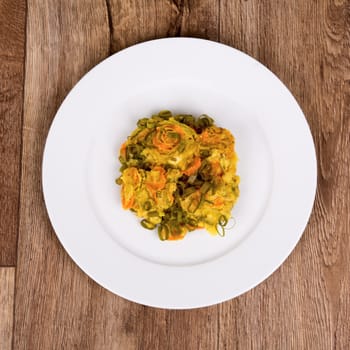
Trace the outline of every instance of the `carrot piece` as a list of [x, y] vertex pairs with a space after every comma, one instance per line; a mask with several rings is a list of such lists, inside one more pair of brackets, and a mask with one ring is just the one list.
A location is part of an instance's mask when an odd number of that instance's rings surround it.
[[134, 203], [135, 197], [132, 195], [127, 196], [127, 192], [124, 185], [122, 185], [121, 192], [122, 204], [123, 208], [127, 210], [128, 209], [132, 208]]
[[158, 139], [155, 135], [153, 138], [153, 145], [158, 148], [158, 149], [163, 151], [167, 151], [171, 150], [171, 146], [167, 145], [169, 144], [164, 143], [159, 140]]
[[170, 234], [168, 238], [168, 240], [174, 241], [175, 240], [180, 240], [184, 238], [185, 236], [185, 232], [184, 234], [173, 236]]
[[223, 173], [223, 171], [219, 161], [213, 161], [212, 163], [211, 161], [212, 173], [215, 176], [221, 176]]
[[190, 166], [184, 172], [185, 175], [190, 176], [192, 175], [200, 168], [201, 164], [201, 158], [197, 156], [196, 156]]
[[151, 171], [149, 175], [150, 179], [147, 179], [145, 183], [148, 189], [152, 191], [152, 192], [157, 191], [158, 191], [164, 188], [166, 184], [166, 174], [165, 169], [159, 166], [155, 166]]
[[[164, 151], [169, 151], [173, 149], [173, 148], [177, 146], [180, 140], [184, 135], [184, 133], [181, 127], [177, 125], [175, 125], [170, 124], [162, 127], [157, 127], [154, 135], [152, 141], [154, 146], [158, 148], [159, 150]], [[176, 140], [172, 140], [167, 137], [167, 132], [174, 132], [178, 134], [180, 139]]]
[[124, 142], [121, 147], [120, 150], [120, 156], [123, 156], [121, 157], [126, 158], [126, 142]]
[[218, 208], [222, 207], [224, 204], [224, 202], [223, 198], [220, 197], [216, 198], [213, 202], [214, 206]]
[[135, 188], [138, 187], [141, 181], [140, 173], [136, 167], [129, 167], [131, 168], [127, 168], [123, 173], [123, 176], [124, 182], [128, 184], [132, 184]]

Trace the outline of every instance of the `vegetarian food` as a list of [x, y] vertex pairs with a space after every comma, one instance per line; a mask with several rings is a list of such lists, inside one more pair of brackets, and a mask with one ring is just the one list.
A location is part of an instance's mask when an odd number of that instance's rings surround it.
[[239, 177], [236, 173], [237, 157], [234, 147], [235, 139], [229, 130], [216, 126], [212, 118], [206, 115], [202, 115], [197, 118], [186, 114], [174, 115], [169, 111], [162, 111], [148, 118], [140, 119], [137, 123], [137, 127], [122, 145], [120, 149], [121, 175], [116, 181], [121, 187], [121, 197], [123, 209], [129, 209], [142, 219], [141, 224], [144, 228], [152, 230], [157, 228], [160, 240], [175, 240], [182, 239], [189, 232], [203, 227], [213, 235], [224, 235], [226, 226], [231, 216], [231, 211], [239, 195]]

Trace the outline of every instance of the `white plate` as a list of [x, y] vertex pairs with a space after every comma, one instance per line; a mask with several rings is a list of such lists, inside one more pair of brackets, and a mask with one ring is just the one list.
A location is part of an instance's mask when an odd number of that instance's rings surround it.
[[[291, 252], [300, 238], [307, 223], [313, 204], [316, 186], [316, 160], [313, 142], [305, 117], [292, 95], [276, 76], [258, 62], [241, 52], [227, 46], [209, 41], [187, 38], [173, 38], [151, 41], [128, 48], [108, 58], [89, 72], [71, 91], [57, 113], [50, 130], [45, 148], [43, 164], [43, 186], [46, 205], [53, 226], [60, 241], [75, 262], [92, 278], [101, 285], [124, 298], [147, 305], [165, 308], [193, 308], [211, 305], [233, 298], [257, 285], [277, 269]], [[118, 151], [121, 144], [135, 127], [137, 120], [163, 109], [198, 115], [204, 113], [211, 115], [219, 126], [230, 129], [236, 138], [236, 147], [240, 159], [238, 169], [241, 180], [241, 194], [233, 213], [237, 225], [222, 238], [211, 236], [204, 231], [197, 231], [187, 235], [183, 241], [161, 242], [155, 232], [144, 230], [135, 216], [121, 208], [118, 187], [114, 182], [119, 170]]]

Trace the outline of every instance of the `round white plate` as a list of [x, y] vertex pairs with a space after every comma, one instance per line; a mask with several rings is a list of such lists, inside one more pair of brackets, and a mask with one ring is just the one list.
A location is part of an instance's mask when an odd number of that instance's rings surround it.
[[[258, 62], [241, 52], [230, 47], [210, 41], [188, 38], [174, 38], [151, 41], [128, 48], [110, 57], [91, 70], [71, 91], [57, 113], [48, 136], [43, 159], [43, 189], [49, 217], [60, 241], [74, 261], [94, 280], [109, 290], [129, 300], [156, 307], [181, 309], [207, 306], [233, 298], [257, 285], [278, 268], [291, 252], [300, 238], [307, 223], [313, 204], [316, 187], [316, 159], [313, 141], [305, 117], [292, 95], [276, 76]], [[213, 117], [218, 125], [229, 129], [236, 136], [236, 147], [239, 158], [238, 172], [241, 178], [240, 197], [232, 213], [236, 223], [224, 238], [211, 236], [203, 230], [190, 233], [181, 241], [161, 242], [155, 232], [143, 229], [132, 213], [121, 209], [119, 187], [114, 182], [119, 173], [118, 151], [121, 144], [135, 127], [139, 118], [148, 116], [163, 109], [169, 109], [176, 113], [207, 114]]]

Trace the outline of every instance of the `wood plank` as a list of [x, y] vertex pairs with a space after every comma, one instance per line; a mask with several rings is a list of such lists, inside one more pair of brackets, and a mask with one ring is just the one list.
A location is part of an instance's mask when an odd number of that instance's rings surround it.
[[89, 321], [94, 315], [105, 311], [95, 309], [91, 304], [97, 287], [89, 279], [71, 260], [60, 245], [49, 223], [42, 196], [41, 183], [41, 164], [44, 144], [49, 127], [58, 107], [67, 93], [84, 73], [107, 56], [109, 51], [109, 35], [105, 1], [52, 1], [28, 0], [25, 89], [22, 173], [19, 238], [18, 247], [18, 270], [16, 284], [14, 349], [94, 349], [95, 328], [94, 318], [88, 328]]
[[14, 266], [16, 262], [17, 238], [19, 215], [18, 216], [20, 185], [20, 171], [21, 137], [23, 97], [24, 60], [25, 26], [25, 0], [14, 1], [10, 0], [4, 0], [0, 2], [0, 190], [0, 266]]
[[220, 38], [226, 43], [244, 50], [260, 60], [279, 76], [297, 98], [311, 126], [318, 154], [319, 168], [318, 191], [313, 215], [304, 236], [296, 249], [278, 271], [258, 287], [242, 296], [220, 306], [220, 329], [219, 342], [221, 348], [278, 349], [343, 349], [349, 347], [350, 330], [348, 326], [349, 306], [349, 296], [348, 292], [350, 263], [349, 254], [349, 229], [350, 225], [349, 194], [350, 182], [349, 169], [350, 153], [344, 150], [349, 148], [350, 123], [349, 94], [350, 60], [349, 56], [350, 38], [348, 34], [350, 29], [348, 1], [338, 2], [329, 1], [307, 2], [301, 0], [281, 1], [278, 6], [274, 3], [254, 1], [246, 2], [233, 2], [222, 1], [221, 14], [225, 14], [221, 20]]
[[220, 15], [219, 19], [220, 25], [219, 37], [221, 42], [238, 49], [250, 55], [255, 58], [259, 58], [259, 52], [260, 48], [259, 39], [263, 34], [259, 32], [259, 2], [255, 0], [253, 1], [240, 1], [220, 0]]
[[176, 22], [178, 11], [176, 5], [174, 9], [173, 3], [165, 0], [158, 1], [138, 0], [125, 1], [121, 0], [107, 0], [109, 7], [111, 38], [111, 53], [115, 52], [137, 43], [157, 38], [167, 37], [169, 29], [170, 23]]
[[115, 52], [134, 44], [148, 40], [159, 38], [177, 36], [189, 36], [203, 38], [213, 40], [218, 40], [219, 32], [219, 0], [212, 1], [208, 0], [159, 0], [161, 1], [135, 0], [126, 1], [120, 0], [107, 0], [110, 12], [111, 40], [111, 52]]
[[13, 316], [15, 284], [15, 268], [7, 268], [1, 267], [0, 270], [0, 350], [9, 350], [12, 348], [13, 328]]
[[[145, 40], [173, 36], [190, 36], [218, 40], [219, 36], [219, 1], [206, 0], [184, 1], [149, 1], [141, 0], [129, 1], [115, 0], [109, 2], [110, 14], [112, 29], [112, 51], [116, 51]], [[217, 340], [218, 306], [213, 307], [190, 311], [179, 311], [159, 310], [145, 307], [141, 315], [142, 334], [133, 333], [133, 337], [139, 337], [143, 339], [141, 349], [217, 349]]]
[[[114, 13], [124, 12], [124, 21], [129, 21], [127, 29], [112, 30], [112, 34], [121, 32], [128, 42], [113, 40], [117, 48], [154, 36], [166, 36], [169, 29], [167, 19], [165, 25], [159, 18], [153, 28], [151, 24], [142, 33], [128, 34], [135, 26], [133, 22], [137, 8], [117, 9], [113, 5], [124, 6], [124, 2], [107, 4], [111, 11], [108, 17], [104, 3], [89, 3], [94, 6], [93, 17], [90, 6], [65, 2], [60, 5], [54, 1], [48, 2], [45, 7], [40, 1], [30, 0], [28, 4], [28, 27], [26, 85], [24, 116], [23, 177], [17, 287], [16, 303], [15, 348], [57, 348], [112, 349], [168, 348], [168, 339], [175, 348], [178, 341], [177, 332], [186, 333], [184, 324], [191, 325], [192, 332], [182, 338], [183, 345], [200, 344], [213, 348], [216, 343], [215, 327], [208, 328], [208, 319], [216, 326], [216, 308], [191, 313], [187, 312], [176, 314], [168, 311], [149, 308], [126, 301], [99, 287], [77, 268], [58, 243], [48, 221], [40, 192], [40, 162], [47, 130], [58, 106], [67, 92], [79, 77], [89, 68], [107, 55], [110, 48], [107, 17], [114, 21]], [[177, 12], [165, 1], [152, 9], [157, 13]], [[207, 336], [202, 339], [202, 330], [207, 329]], [[143, 5], [144, 13], [149, 14], [147, 7]]]

